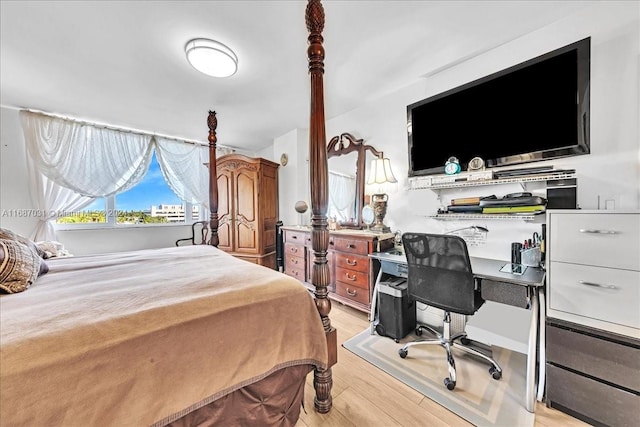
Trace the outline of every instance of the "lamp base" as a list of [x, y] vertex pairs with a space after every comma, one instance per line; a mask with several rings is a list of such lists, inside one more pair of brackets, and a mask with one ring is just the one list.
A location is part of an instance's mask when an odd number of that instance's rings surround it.
[[375, 225], [370, 227], [369, 230], [370, 232], [377, 233], [381, 233], [379, 234], [386, 233], [390, 233], [391, 231], [390, 227], [387, 226], [383, 224], [377, 224]]

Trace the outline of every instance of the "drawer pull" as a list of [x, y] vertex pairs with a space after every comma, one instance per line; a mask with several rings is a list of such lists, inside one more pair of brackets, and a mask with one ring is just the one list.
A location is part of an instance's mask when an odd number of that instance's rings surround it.
[[618, 231], [610, 230], [603, 230], [583, 229], [579, 229], [580, 234], [581, 233], [594, 234], [619, 234], [619, 232]]
[[293, 259], [292, 262], [292, 263], [297, 265], [298, 264], [298, 260], [297, 259]]
[[290, 236], [293, 238], [291, 239], [296, 239], [296, 241], [298, 237], [299, 236], [295, 235]]
[[347, 244], [347, 248], [352, 249], [356, 248], [357, 247], [353, 244]]
[[291, 252], [296, 253], [298, 252], [298, 249], [296, 248], [291, 248]]
[[583, 285], [588, 286], [602, 288], [616, 290], [618, 289], [618, 287], [614, 285], [606, 285], [590, 282], [579, 280], [579, 283]]
[[348, 288], [346, 288], [346, 293], [350, 296], [355, 297], [357, 294], [357, 290], [352, 291]]
[[357, 277], [355, 274], [352, 276], [349, 275], [349, 273], [345, 273], [345, 275], [348, 280], [355, 281]]
[[351, 266], [356, 266], [357, 264], [357, 260], [351, 260], [348, 258], [346, 258], [345, 263]]

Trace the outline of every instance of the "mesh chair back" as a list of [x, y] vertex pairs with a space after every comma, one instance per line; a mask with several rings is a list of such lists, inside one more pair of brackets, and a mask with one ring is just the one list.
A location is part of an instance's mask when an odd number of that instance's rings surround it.
[[441, 235], [418, 233], [404, 233], [402, 238], [408, 265], [408, 291], [410, 296], [416, 300], [428, 305], [452, 312], [468, 315], [474, 314], [484, 302], [476, 288], [466, 244], [462, 238], [454, 235]]

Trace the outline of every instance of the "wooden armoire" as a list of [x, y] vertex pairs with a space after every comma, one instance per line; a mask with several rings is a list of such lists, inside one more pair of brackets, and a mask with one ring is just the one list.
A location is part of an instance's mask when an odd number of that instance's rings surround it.
[[219, 248], [239, 258], [271, 268], [276, 268], [276, 223], [278, 219], [278, 164], [262, 158], [252, 158], [237, 154], [221, 156], [217, 161], [217, 175], [219, 203], [218, 208], [219, 226], [218, 230]]

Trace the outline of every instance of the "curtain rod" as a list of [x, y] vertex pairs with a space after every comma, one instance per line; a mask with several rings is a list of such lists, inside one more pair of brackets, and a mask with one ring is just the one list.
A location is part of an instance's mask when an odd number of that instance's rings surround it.
[[[207, 146], [210, 144], [199, 141], [182, 138], [156, 133], [134, 129], [93, 122], [46, 112], [38, 110], [28, 109], [22, 109], [22, 110], [55, 118], [71, 121], [83, 125], [88, 125], [100, 128], [125, 132], [159, 137], [195, 145]], [[219, 144], [215, 144], [217, 148], [224, 148], [236, 151], [236, 147]]]

